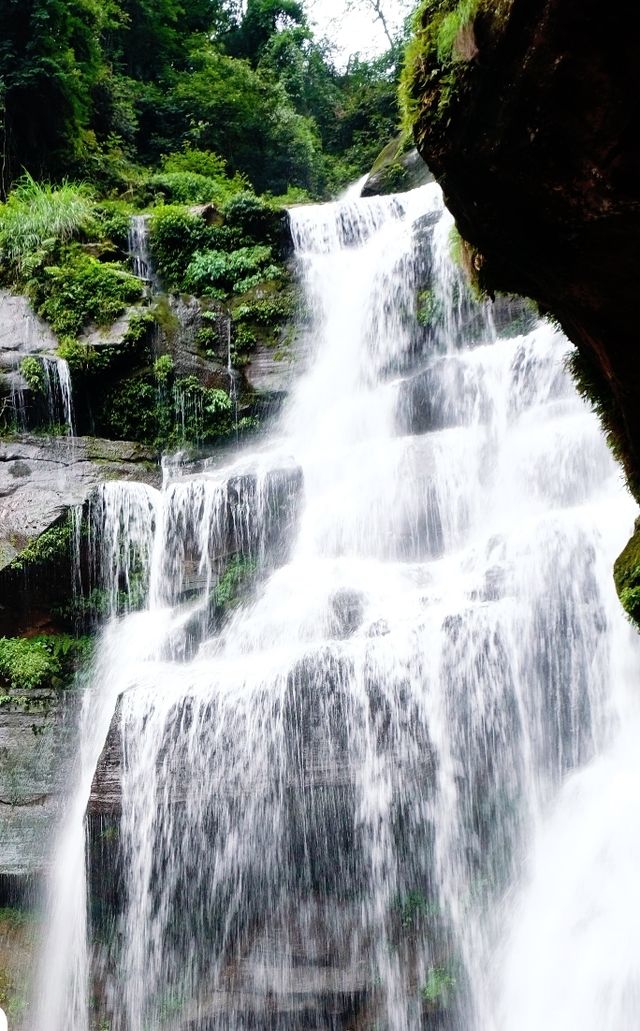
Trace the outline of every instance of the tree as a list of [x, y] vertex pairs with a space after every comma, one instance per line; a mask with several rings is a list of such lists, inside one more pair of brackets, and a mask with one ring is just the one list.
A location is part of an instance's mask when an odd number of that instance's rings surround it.
[[103, 70], [100, 42], [101, 34], [118, 16], [117, 4], [109, 0], [0, 0], [0, 93], [2, 101], [2, 191], [5, 195], [9, 183], [25, 168], [38, 176], [61, 170], [82, 145], [83, 133], [89, 128], [91, 117], [91, 90]]
[[398, 39], [398, 33], [395, 27], [400, 19], [402, 23], [416, 5], [410, 0], [346, 0], [346, 9], [351, 11], [356, 10], [365, 10], [371, 12], [374, 16], [375, 20], [379, 22], [386, 38], [390, 49], [394, 49], [397, 45]]
[[281, 30], [295, 26], [305, 25], [305, 16], [303, 6], [298, 0], [247, 0], [246, 10], [239, 24], [224, 39], [225, 50], [233, 56], [247, 58], [255, 66], [258, 62], [265, 47], [274, 35]]

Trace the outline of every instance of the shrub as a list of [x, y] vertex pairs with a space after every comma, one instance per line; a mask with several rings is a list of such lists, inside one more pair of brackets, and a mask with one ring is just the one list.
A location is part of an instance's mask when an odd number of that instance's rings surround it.
[[277, 246], [281, 245], [286, 227], [286, 217], [283, 211], [267, 201], [250, 192], [244, 192], [233, 197], [225, 206], [223, 210], [225, 224], [234, 226], [241, 235], [255, 242]]
[[73, 337], [91, 322], [99, 326], [110, 325], [130, 305], [142, 299], [143, 289], [141, 282], [117, 262], [101, 262], [79, 250], [68, 250], [63, 254], [60, 264], [46, 267], [43, 276], [29, 280], [29, 293], [36, 309], [50, 324], [56, 333]]
[[163, 356], [154, 363], [153, 372], [122, 381], [108, 395], [104, 409], [104, 426], [107, 432], [115, 438], [150, 443], [167, 448], [183, 444], [212, 443], [228, 436], [232, 429], [233, 403], [226, 391], [203, 386], [195, 376], [182, 377], [171, 384], [174, 372], [171, 356]]
[[68, 562], [71, 544], [71, 525], [69, 520], [51, 527], [34, 540], [29, 543], [11, 564], [10, 569], [15, 570], [24, 570], [31, 567], [60, 560]]
[[182, 153], [174, 153], [166, 156], [163, 161], [163, 171], [168, 172], [191, 172], [212, 179], [227, 178], [226, 171], [226, 162], [224, 158], [212, 151], [187, 147]]
[[153, 193], [166, 199], [169, 203], [192, 204], [222, 203], [228, 196], [227, 192], [216, 180], [197, 173], [186, 172], [170, 172], [158, 173], [150, 178], [148, 184]]
[[45, 635], [29, 638], [0, 638], [0, 679], [10, 688], [16, 690], [31, 690], [44, 687], [62, 688], [79, 664], [88, 658], [91, 648], [91, 642], [85, 638], [77, 639], [68, 635]]
[[31, 176], [25, 175], [10, 195], [6, 203], [0, 207], [0, 252], [3, 260], [20, 272], [27, 256], [52, 247], [57, 242], [64, 242], [89, 229], [94, 217], [93, 205], [85, 188], [67, 183], [55, 187], [47, 183], [36, 183]]
[[237, 604], [241, 599], [254, 580], [257, 569], [257, 563], [253, 560], [247, 559], [237, 555], [231, 560], [219, 579], [213, 592], [213, 601], [216, 608], [220, 610], [225, 610]]
[[[189, 288], [209, 293], [218, 290], [242, 293], [254, 286], [263, 279], [274, 278], [278, 273], [277, 266], [267, 265], [272, 254], [271, 246], [255, 245], [251, 247], [243, 247], [230, 252], [211, 250], [196, 253], [185, 273], [185, 282]], [[255, 280], [257, 272], [261, 272], [256, 282], [248, 282], [249, 278]]]
[[456, 979], [446, 968], [440, 967], [430, 967], [428, 973], [427, 980], [422, 989], [421, 993], [424, 1000], [429, 1003], [440, 1008], [446, 1008], [450, 1005], [451, 998], [456, 986]]
[[19, 369], [22, 376], [31, 390], [37, 394], [43, 394], [45, 391], [45, 376], [42, 361], [34, 356], [26, 356], [20, 363]]
[[174, 361], [170, 355], [162, 355], [155, 360], [153, 369], [155, 377], [161, 386], [166, 386], [173, 377], [174, 371]]
[[212, 443], [229, 435], [232, 429], [233, 402], [228, 394], [222, 390], [204, 387], [195, 376], [189, 376], [177, 381], [174, 387], [175, 420], [173, 434], [174, 443]]
[[109, 240], [123, 252], [127, 252], [129, 244], [129, 233], [131, 218], [133, 211], [130, 205], [121, 201], [103, 201], [96, 209], [97, 226], [96, 230], [100, 238]]
[[205, 248], [209, 242], [210, 229], [202, 219], [177, 206], [167, 206], [154, 212], [150, 224], [150, 243], [153, 260], [158, 273], [167, 286], [180, 288], [183, 284], [184, 272], [196, 251]]

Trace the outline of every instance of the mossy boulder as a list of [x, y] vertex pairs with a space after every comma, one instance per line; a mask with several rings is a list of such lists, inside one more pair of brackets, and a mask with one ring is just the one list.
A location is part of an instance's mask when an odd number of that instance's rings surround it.
[[373, 165], [369, 176], [362, 190], [362, 197], [384, 195], [411, 190], [433, 181], [433, 176], [412, 142], [412, 138], [403, 132], [389, 143], [382, 151]]
[[624, 609], [632, 621], [640, 628], [640, 518], [635, 523], [634, 533], [614, 565], [614, 580], [617, 592]]

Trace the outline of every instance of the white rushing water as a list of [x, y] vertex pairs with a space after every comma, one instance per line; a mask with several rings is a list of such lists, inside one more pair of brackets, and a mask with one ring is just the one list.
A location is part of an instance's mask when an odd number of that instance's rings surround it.
[[56, 356], [42, 356], [42, 361], [44, 377], [45, 391], [50, 426], [64, 426], [67, 434], [72, 437], [74, 436], [74, 416], [71, 379], [69, 366], [66, 360]]
[[157, 285], [150, 256], [149, 229], [149, 215], [132, 215], [130, 221], [128, 235], [128, 250], [134, 275], [150, 285], [154, 290]]
[[[548, 324], [498, 340], [489, 310], [472, 302], [448, 256], [449, 220], [436, 185], [409, 194], [295, 208], [290, 220], [304, 296], [307, 362], [274, 437], [225, 465], [189, 475], [168, 464], [162, 492], [127, 484], [107, 484], [93, 506], [89, 533], [114, 613], [122, 597], [145, 591], [149, 609], [114, 621], [103, 639], [84, 713], [80, 787], [58, 857], [53, 915], [36, 1031], [183, 1029], [446, 1029], [450, 1031], [631, 1031], [640, 1021], [640, 968], [637, 872], [640, 856], [638, 706], [632, 689], [639, 653], [614, 593], [610, 569], [635, 515], [596, 423], [562, 369], [568, 343]], [[97, 759], [106, 750], [123, 772], [114, 785]], [[87, 834], [83, 821], [98, 764]], [[85, 927], [87, 890], [93, 927]]]

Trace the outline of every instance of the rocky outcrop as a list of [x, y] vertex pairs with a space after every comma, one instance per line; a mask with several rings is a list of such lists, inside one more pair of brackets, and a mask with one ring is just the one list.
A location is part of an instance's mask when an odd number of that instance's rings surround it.
[[640, 270], [640, 164], [639, 121], [640, 69], [636, 53], [640, 10], [632, 5], [624, 9], [590, 0], [462, 0], [428, 0], [422, 5], [421, 26], [410, 50], [405, 78], [405, 105], [413, 121], [417, 147], [443, 188], [445, 197], [468, 247], [468, 261], [484, 290], [512, 292], [535, 299], [542, 311], [553, 314], [578, 348], [577, 370], [581, 387], [593, 399], [612, 438], [634, 494], [640, 496], [640, 359], [637, 347], [636, 291]]
[[433, 181], [433, 176], [415, 147], [407, 148], [405, 136], [401, 135], [393, 140], [385, 147], [376, 160], [362, 190], [362, 197], [384, 195], [414, 189]]
[[28, 545], [57, 522], [72, 507], [82, 505], [93, 488], [106, 479], [133, 479], [151, 483], [159, 483], [157, 456], [149, 449], [135, 443], [101, 440], [94, 438], [51, 438], [23, 435], [16, 439], [0, 443], [0, 570], [14, 561]]
[[51, 861], [53, 837], [63, 804], [66, 800], [74, 761], [73, 741], [79, 698], [75, 693], [60, 696], [46, 691], [30, 693], [29, 699], [17, 698], [0, 706], [0, 867], [0, 898], [9, 883], [17, 885], [42, 872]]

